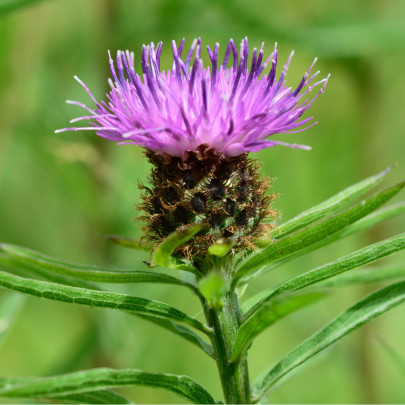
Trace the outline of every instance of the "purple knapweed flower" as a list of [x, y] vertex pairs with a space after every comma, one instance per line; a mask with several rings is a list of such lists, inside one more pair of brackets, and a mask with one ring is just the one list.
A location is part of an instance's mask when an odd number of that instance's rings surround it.
[[[188, 151], [196, 151], [200, 145], [206, 145], [227, 158], [277, 145], [306, 149], [310, 147], [266, 139], [274, 134], [298, 132], [308, 128], [317, 122], [307, 125], [314, 117], [301, 119], [303, 114], [324, 90], [329, 77], [313, 83], [319, 72], [310, 75], [316, 58], [295, 89], [286, 85], [285, 77], [293, 52], [289, 56], [280, 77], [276, 80], [277, 53], [276, 45], [273, 52], [267, 59], [263, 60], [263, 43], [260, 50], [254, 49], [249, 70], [248, 65], [249, 50], [247, 37], [242, 40], [239, 55], [232, 38], [228, 43], [222, 65], [218, 57], [219, 43], [212, 50], [207, 47], [212, 66], [204, 68], [201, 57], [201, 38], [193, 42], [185, 58], [181, 59], [185, 40], [177, 47], [176, 42], [172, 41], [173, 65], [171, 70], [161, 71], [160, 62], [162, 41], [155, 47], [153, 43], [143, 47], [141, 60], [143, 75], [138, 75], [134, 70], [134, 53], [117, 51], [116, 68], [110, 54], [109, 59], [112, 77], [110, 81], [111, 91], [107, 96], [108, 101], [98, 102], [84, 83], [75, 77], [88, 93], [96, 105], [94, 110], [79, 102], [67, 101], [83, 108], [90, 114], [70, 121], [89, 120], [91, 127], [78, 127], [61, 129], [55, 132], [70, 130], [97, 130], [97, 135], [122, 144], [135, 144], [161, 154], [185, 158]], [[318, 92], [311, 100], [307, 95], [316, 86], [323, 84]], [[262, 74], [267, 64], [271, 64], [268, 74]], [[228, 68], [228, 63], [231, 53], [233, 57], [233, 64]]]

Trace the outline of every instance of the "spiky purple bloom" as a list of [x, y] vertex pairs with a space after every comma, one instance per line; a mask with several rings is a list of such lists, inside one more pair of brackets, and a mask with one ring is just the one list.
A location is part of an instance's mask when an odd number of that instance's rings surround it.
[[[138, 75], [134, 70], [134, 53], [117, 51], [116, 68], [110, 54], [109, 59], [112, 77], [110, 81], [111, 91], [107, 96], [108, 102], [98, 102], [84, 83], [75, 78], [86, 90], [97, 106], [94, 110], [78, 102], [67, 101], [83, 108], [90, 114], [70, 121], [90, 120], [90, 127], [78, 127], [61, 129], [55, 132], [70, 130], [97, 130], [97, 135], [122, 144], [135, 144], [159, 153], [186, 158], [188, 151], [196, 151], [200, 145], [207, 145], [221, 155], [231, 157], [277, 145], [309, 149], [305, 146], [266, 139], [273, 134], [299, 132], [315, 124], [309, 124], [313, 117], [301, 119], [303, 114], [324, 90], [329, 77], [313, 83], [319, 71], [311, 75], [314, 61], [296, 88], [287, 87], [285, 77], [293, 52], [289, 57], [280, 76], [276, 80], [277, 53], [276, 45], [273, 52], [267, 59], [263, 60], [263, 43], [260, 50], [254, 49], [249, 70], [248, 65], [249, 51], [247, 38], [242, 40], [239, 55], [232, 38], [228, 43], [222, 64], [218, 58], [219, 43], [212, 49], [207, 48], [212, 67], [204, 68], [201, 57], [201, 39], [195, 39], [183, 61], [182, 56], [185, 40], [177, 47], [176, 42], [172, 41], [173, 65], [171, 70], [161, 71], [160, 62], [162, 41], [155, 47], [153, 43], [143, 47], [141, 60], [143, 75]], [[316, 86], [323, 84], [318, 92], [311, 100], [307, 95]], [[268, 74], [262, 74], [268, 64], [271, 64]], [[233, 64], [227, 67], [232, 53]]]

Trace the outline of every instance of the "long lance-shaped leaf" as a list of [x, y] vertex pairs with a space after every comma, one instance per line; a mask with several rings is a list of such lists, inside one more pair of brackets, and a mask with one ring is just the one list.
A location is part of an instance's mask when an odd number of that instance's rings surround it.
[[264, 298], [260, 302], [256, 304], [247, 312], [245, 316], [250, 317], [255, 312], [259, 310], [262, 305], [280, 294], [296, 291], [350, 270], [370, 263], [397, 252], [405, 248], [405, 233], [401, 234], [358, 250], [344, 257], [314, 269], [301, 275], [297, 276], [290, 280], [282, 284], [271, 292]]
[[345, 205], [372, 188], [378, 184], [392, 168], [391, 166], [384, 171], [363, 180], [349, 187], [323, 202], [305, 211], [288, 221], [278, 227], [278, 231], [279, 233], [274, 236], [276, 239], [280, 239], [287, 235], [339, 210]]
[[[336, 233], [326, 240], [319, 243], [315, 248], [311, 247], [304, 252], [307, 253], [317, 248], [334, 242], [365, 230], [380, 223], [404, 213], [405, 211], [405, 202], [399, 202], [380, 209], [374, 212], [359, 220], [345, 228], [340, 232]], [[280, 263], [281, 264], [285, 263], [282, 260]]]
[[[350, 285], [358, 284], [373, 283], [397, 279], [405, 277], [405, 266], [397, 265], [385, 266], [381, 268], [375, 268], [367, 269], [341, 274], [336, 276], [331, 279], [327, 279], [316, 284], [315, 288], [327, 288], [342, 287]], [[240, 308], [242, 313], [245, 314], [251, 310], [255, 305], [274, 292], [274, 288], [270, 288], [262, 291], [250, 297], [242, 303]]]
[[207, 224], [201, 223], [194, 224], [181, 227], [164, 239], [157, 248], [154, 253], [152, 263], [163, 267], [192, 272], [200, 277], [201, 275], [197, 268], [189, 264], [179, 262], [172, 256], [176, 249], [184, 244], [204, 228]]
[[140, 317], [166, 329], [184, 338], [199, 347], [207, 354], [211, 357], [214, 357], [214, 351], [212, 346], [200, 337], [190, 329], [184, 326], [172, 321], [165, 319], [148, 316], [136, 314]]
[[[135, 314], [164, 328], [186, 339], [202, 349], [213, 358], [213, 349], [211, 345], [206, 342], [190, 329], [167, 319], [157, 318], [155, 316]], [[24, 262], [24, 267], [37, 273], [39, 273], [49, 281], [54, 282], [58, 282], [67, 285], [71, 285], [70, 281], [56, 277], [52, 273], [37, 271], [39, 267], [31, 266]], [[13, 262], [11, 257], [7, 257], [4, 261], [0, 256], [0, 264], [6, 263], [7, 265], [12, 267], [17, 266], [21, 267], [16, 260]], [[59, 267], [61, 265], [63, 269], [65, 268], [64, 261], [62, 265], [59, 261], [55, 264]], [[99, 272], [99, 270], [95, 270], [92, 266], [89, 271], [94, 271]], [[84, 266], [80, 266], [80, 270], [88, 268]], [[23, 298], [22, 296], [17, 294], [16, 298]], [[89, 288], [90, 287], [78, 285], [81, 287]], [[90, 289], [98, 289], [95, 286]], [[0, 340], [2, 335], [0, 329]], [[73, 271], [78, 270], [73, 268]], [[51, 264], [53, 268], [54, 263]]]
[[309, 250], [315, 246], [324, 243], [327, 239], [346, 228], [346, 227], [364, 217], [376, 209], [399, 192], [404, 187], [405, 181], [388, 188], [378, 193], [366, 200], [343, 212], [315, 223], [297, 231], [276, 242], [264, 249], [256, 253], [253, 253], [244, 260], [242, 262], [237, 270], [232, 283], [232, 287], [236, 287], [238, 281], [244, 276], [257, 270], [261, 273], [270, 269], [273, 263]]
[[314, 288], [329, 288], [344, 287], [359, 284], [374, 283], [397, 279], [405, 278], [405, 265], [401, 265], [399, 264], [386, 267], [365, 269], [355, 271], [341, 274], [341, 275], [317, 283]]
[[280, 297], [265, 304], [250, 318], [242, 324], [238, 330], [232, 354], [232, 362], [239, 363], [255, 338], [266, 329], [278, 321], [291, 313], [308, 305], [324, 297], [326, 294], [319, 292], [308, 292], [301, 294], [294, 294]]
[[[73, 286], [74, 287], [79, 287], [93, 289], [97, 289], [96, 285], [92, 283], [82, 280], [75, 279], [46, 271], [36, 266], [31, 265], [27, 263], [22, 263], [17, 261], [11, 257], [5, 254], [6, 253], [0, 253], [0, 268], [11, 272], [14, 274], [24, 277], [28, 275], [28, 277], [34, 274], [42, 279], [55, 283]], [[1, 252], [1, 246], [0, 251]]]
[[297, 253], [280, 260], [273, 262], [256, 272], [249, 274], [242, 279], [240, 283], [242, 284], [246, 284], [253, 278], [257, 277], [266, 272], [283, 265], [291, 260], [293, 260], [302, 255], [310, 253], [312, 251], [329, 244], [362, 231], [378, 224], [384, 221], [397, 216], [405, 212], [405, 202], [400, 202], [378, 210], [370, 214], [329, 237], [317, 243], [297, 252]]
[[100, 368], [51, 377], [27, 379], [4, 379], [0, 380], [0, 395], [8, 397], [33, 398], [40, 398], [64, 396], [114, 388], [118, 387], [138, 385], [164, 389], [172, 392], [196, 404], [212, 404], [216, 402], [212, 397], [203, 387], [187, 376], [164, 374], [150, 373], [132, 369], [115, 370], [107, 368]]
[[134, 404], [130, 400], [118, 393], [108, 390], [102, 390], [100, 391], [85, 392], [83, 393], [63, 396], [40, 398], [48, 400], [46, 402], [52, 401], [52, 403], [63, 403], [70, 404], [74, 403], [81, 404]]
[[334, 236], [329, 240], [333, 241], [349, 236], [367, 229], [382, 222], [395, 217], [405, 212], [405, 203], [403, 200], [402, 202], [396, 203], [380, 209], [370, 214], [356, 222], [352, 224], [346, 228], [340, 233]]
[[[212, 357], [213, 355], [213, 350], [211, 345], [206, 342], [190, 329], [167, 319], [157, 318], [155, 316], [135, 314], [160, 326], [180, 336], [193, 343], [202, 349]], [[53, 273], [38, 271], [39, 267], [32, 266], [25, 262], [18, 264], [17, 260], [13, 260], [13, 258], [8, 256], [5, 261], [1, 256], [0, 259], [0, 264], [7, 264], [8, 267], [17, 267], [21, 268], [23, 264], [24, 268], [25, 268], [43, 276], [48, 281], [55, 282], [67, 285], [72, 285], [70, 281], [64, 278], [60, 279], [60, 276], [55, 276]], [[58, 262], [56, 264], [59, 270], [61, 265], [64, 270], [65, 268], [65, 262]], [[90, 286], [92, 287], [77, 285], [81, 287], [89, 288], [95, 290], [99, 289], [95, 286]], [[74, 264], [74, 266], [79, 266], [80, 272], [87, 267]], [[99, 270], [95, 270], [93, 266], [88, 270], [99, 272]], [[23, 298], [20, 294], [15, 296], [19, 298]], [[52, 269], [55, 263], [51, 262]], [[78, 269], [73, 268], [72, 271], [76, 271]], [[195, 288], [190, 285], [193, 289]], [[0, 337], [1, 339], [1, 332]]]
[[254, 391], [254, 395], [257, 401], [283, 377], [323, 350], [349, 333], [387, 311], [405, 301], [405, 281], [390, 285], [370, 295], [347, 310], [333, 320], [326, 326], [299, 345], [289, 353], [267, 373], [263, 379], [259, 382]]
[[[83, 404], [132, 404], [133, 402], [123, 396], [122, 395], [110, 390], [100, 390], [96, 391], [92, 391], [80, 392], [66, 395], [56, 391], [55, 393], [49, 392], [38, 398], [48, 402], [51, 400], [56, 403], [63, 403], [70, 404], [74, 403]], [[16, 387], [24, 387], [27, 385], [35, 384], [36, 381], [42, 381], [46, 379], [27, 377], [21, 378], [0, 378], [0, 396], [3, 395], [2, 391], [9, 388], [12, 389]], [[37, 395], [32, 396], [26, 394], [25, 398], [37, 398]]]
[[0, 245], [0, 250], [6, 253], [12, 261], [17, 264], [34, 266], [40, 269], [51, 272], [78, 279], [100, 282], [111, 283], [161, 283], [182, 285], [194, 288], [191, 284], [171, 276], [151, 271], [125, 270], [106, 269], [95, 266], [88, 266], [64, 261], [50, 257], [29, 249], [4, 243]]
[[167, 304], [143, 298], [135, 297], [112, 292], [104, 292], [93, 290], [56, 284], [52, 283], [19, 277], [2, 271], [0, 271], [0, 286], [12, 290], [18, 291], [22, 293], [52, 300], [95, 307], [109, 308], [166, 319], [189, 325], [207, 334], [211, 333], [210, 329], [197, 320], [192, 318], [179, 310]]

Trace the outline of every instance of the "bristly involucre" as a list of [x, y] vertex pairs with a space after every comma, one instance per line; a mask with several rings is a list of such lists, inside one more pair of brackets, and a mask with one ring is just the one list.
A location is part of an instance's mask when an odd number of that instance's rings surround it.
[[[70, 121], [89, 120], [91, 126], [68, 128], [56, 131], [73, 130], [95, 130], [99, 136], [121, 143], [139, 145], [153, 151], [187, 159], [187, 151], [196, 151], [199, 145], [207, 144], [218, 153], [230, 157], [277, 145], [304, 148], [309, 147], [267, 139], [270, 135], [302, 131], [315, 123], [308, 124], [313, 118], [300, 118], [325, 87], [329, 77], [313, 83], [319, 72], [311, 74], [314, 61], [296, 88], [287, 87], [285, 77], [293, 52], [289, 57], [280, 75], [276, 79], [277, 53], [276, 46], [268, 58], [264, 60], [263, 43], [259, 51], [255, 48], [251, 56], [250, 69], [248, 65], [249, 52], [247, 37], [241, 43], [239, 54], [232, 38], [228, 43], [222, 64], [218, 57], [219, 43], [212, 50], [207, 46], [211, 67], [204, 68], [201, 57], [201, 39], [194, 40], [188, 52], [183, 54], [185, 39], [178, 46], [172, 41], [173, 63], [172, 70], [161, 71], [160, 63], [162, 41], [155, 47], [153, 43], [143, 47], [141, 61], [143, 75], [138, 75], [134, 70], [134, 53], [118, 51], [115, 67], [110, 54], [110, 65], [112, 77], [110, 81], [111, 91], [107, 96], [108, 101], [98, 102], [84, 84], [77, 78], [89, 94], [96, 105], [95, 110], [77, 102], [69, 102], [84, 108], [89, 114]], [[316, 86], [323, 84], [318, 92], [311, 100], [308, 93]]]
[[276, 194], [266, 195], [270, 184], [270, 179], [259, 177], [257, 161], [248, 159], [247, 154], [231, 157], [220, 155], [206, 145], [201, 145], [197, 151], [188, 153], [187, 159], [159, 154], [149, 150], [145, 154], [153, 166], [148, 186], [140, 186], [143, 190], [143, 202], [139, 207], [147, 214], [141, 218], [145, 221], [145, 238], [154, 242], [159, 242], [181, 226], [202, 222], [206, 224], [205, 228], [194, 237], [192, 242], [179, 249], [179, 253], [188, 258], [205, 255], [209, 246], [219, 239], [232, 239], [235, 243], [233, 251], [238, 251], [244, 248], [252, 248], [255, 240], [269, 230], [271, 224], [265, 224], [263, 220], [275, 219], [276, 213], [270, 206]]

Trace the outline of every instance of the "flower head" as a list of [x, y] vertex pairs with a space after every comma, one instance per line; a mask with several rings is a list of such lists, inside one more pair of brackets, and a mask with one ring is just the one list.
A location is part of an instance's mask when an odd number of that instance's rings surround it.
[[[307, 149], [308, 147], [268, 139], [272, 134], [298, 132], [315, 124], [312, 117], [301, 119], [303, 114], [324, 90], [329, 77], [313, 82], [319, 72], [311, 74], [316, 58], [296, 88], [287, 87], [285, 78], [293, 51], [290, 55], [280, 75], [276, 78], [277, 56], [276, 46], [268, 58], [264, 60], [263, 43], [260, 50], [254, 49], [251, 58], [250, 69], [248, 65], [249, 51], [247, 37], [241, 43], [239, 54], [232, 38], [228, 43], [222, 64], [218, 58], [219, 43], [212, 49], [207, 47], [212, 66], [204, 68], [201, 57], [201, 39], [195, 40], [186, 55], [182, 58], [185, 40], [177, 47], [176, 42], [172, 41], [173, 63], [172, 69], [161, 72], [160, 61], [162, 42], [155, 47], [153, 43], [143, 47], [141, 60], [143, 75], [135, 73], [133, 53], [118, 51], [115, 67], [110, 54], [109, 60], [112, 77], [110, 81], [111, 91], [107, 96], [108, 101], [98, 102], [87, 87], [77, 78], [96, 104], [95, 110], [77, 102], [69, 102], [78, 105], [91, 114], [70, 121], [89, 120], [92, 126], [83, 128], [77, 127], [58, 130], [96, 130], [98, 135], [121, 144], [133, 144], [142, 146], [157, 153], [186, 158], [189, 151], [197, 151], [200, 145], [207, 145], [219, 155], [231, 157], [277, 145], [282, 145]], [[319, 91], [311, 100], [308, 95], [316, 85], [322, 85]], [[229, 63], [232, 54], [233, 63]]]
[[[172, 41], [173, 63], [172, 69], [162, 72], [159, 64], [163, 44], [143, 46], [141, 62], [143, 75], [136, 74], [134, 66], [134, 54], [118, 51], [115, 66], [110, 54], [110, 66], [112, 77], [107, 101], [98, 102], [87, 87], [77, 78], [97, 106], [94, 110], [78, 102], [69, 102], [83, 107], [89, 114], [71, 121], [89, 120], [91, 126], [83, 128], [67, 128], [57, 131], [86, 129], [96, 131], [99, 136], [124, 144], [134, 144], [146, 148], [145, 153], [152, 167], [148, 185], [141, 185], [143, 202], [139, 207], [144, 213], [144, 238], [159, 243], [178, 228], [196, 223], [204, 224], [203, 229], [185, 246], [180, 247], [177, 253], [196, 262], [206, 255], [210, 246], [219, 239], [230, 240], [234, 252], [246, 248], [252, 248], [256, 240], [266, 233], [271, 225], [264, 222], [276, 216], [276, 211], [270, 208], [275, 195], [267, 193], [272, 180], [261, 178], [258, 172], [258, 163], [248, 158], [248, 153], [276, 145], [304, 148], [309, 148], [268, 139], [272, 134], [298, 132], [311, 126], [312, 117], [301, 119], [303, 114], [324, 90], [328, 79], [314, 80], [319, 72], [311, 73], [315, 60], [296, 88], [287, 87], [285, 77], [293, 52], [289, 57], [280, 75], [276, 78], [277, 56], [276, 46], [268, 58], [264, 59], [263, 44], [260, 50], [254, 48], [248, 68], [249, 51], [247, 38], [242, 40], [239, 55], [232, 39], [228, 43], [222, 63], [218, 59], [219, 44], [212, 50], [207, 47], [212, 66], [204, 68], [201, 57], [201, 39], [195, 40], [183, 59], [184, 38], [179, 47]], [[312, 99], [307, 96], [319, 84], [320, 88]]]

